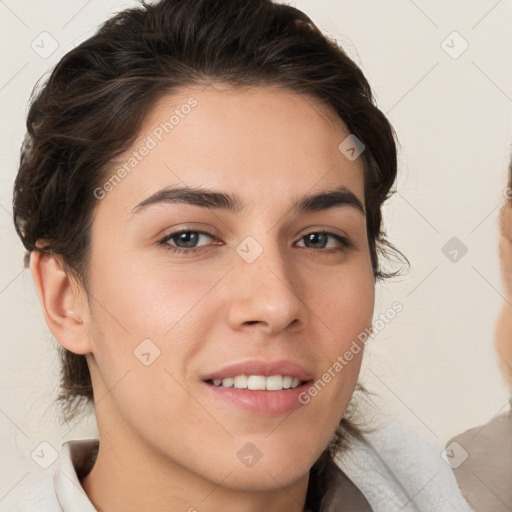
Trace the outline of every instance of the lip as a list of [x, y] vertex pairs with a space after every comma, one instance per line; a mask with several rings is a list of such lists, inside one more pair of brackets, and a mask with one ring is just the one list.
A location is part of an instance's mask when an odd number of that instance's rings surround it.
[[216, 379], [231, 378], [241, 375], [258, 375], [267, 377], [274, 375], [279, 375], [295, 377], [301, 381], [308, 381], [313, 379], [313, 374], [301, 365], [291, 360], [280, 360], [272, 361], [261, 359], [253, 359], [227, 365], [216, 371], [200, 376], [203, 381]]
[[[313, 379], [313, 374], [303, 366], [291, 360], [277, 360], [273, 361], [262, 359], [251, 359], [227, 365], [213, 372], [201, 376], [206, 391], [213, 400], [217, 400], [224, 404], [255, 414], [273, 417], [292, 412], [303, 404], [300, 400], [300, 395], [308, 389]], [[240, 389], [232, 387], [226, 388], [207, 382], [215, 379], [232, 378], [240, 375], [258, 375], [263, 376], [282, 375], [296, 378], [303, 383], [297, 387], [276, 391]]]
[[306, 393], [311, 384], [310, 380], [295, 388], [285, 389], [278, 391], [250, 390], [246, 389], [238, 389], [233, 387], [225, 388], [204, 382], [202, 384], [211, 399], [216, 400], [223, 404], [227, 404], [229, 408], [235, 407], [244, 411], [261, 416], [274, 417], [289, 413], [306, 404], [300, 400], [301, 393]]

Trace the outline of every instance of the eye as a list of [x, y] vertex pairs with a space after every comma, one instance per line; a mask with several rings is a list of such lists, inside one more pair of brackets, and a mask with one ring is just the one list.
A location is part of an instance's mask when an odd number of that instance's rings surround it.
[[[194, 253], [201, 249], [201, 247], [193, 247], [202, 237], [216, 238], [212, 234], [203, 231], [185, 230], [181, 230], [167, 235], [157, 243], [163, 245], [166, 250], [177, 253]], [[177, 241], [178, 247], [177, 247], [169, 244], [170, 241]], [[186, 247], [179, 247], [181, 243]]]
[[[209, 232], [184, 229], [167, 235], [158, 241], [158, 245], [162, 245], [165, 249], [174, 253], [193, 254], [206, 249], [205, 246], [197, 246], [196, 244], [204, 237], [215, 239], [217, 238]], [[311, 249], [321, 249], [325, 252], [332, 253], [332, 252], [345, 251], [354, 247], [353, 243], [346, 237], [326, 231], [314, 231], [302, 236], [299, 242], [305, 239], [306, 243], [305, 247]], [[330, 239], [337, 241], [341, 247], [331, 247], [326, 251], [326, 244]]]
[[306, 242], [306, 247], [311, 248], [316, 248], [325, 249], [326, 244], [329, 239], [333, 239], [337, 241], [343, 247], [336, 249], [335, 247], [333, 251], [324, 251], [327, 252], [336, 252], [341, 250], [345, 250], [353, 248], [352, 242], [347, 238], [343, 236], [333, 233], [326, 231], [314, 231], [302, 237], [300, 241], [305, 240]]

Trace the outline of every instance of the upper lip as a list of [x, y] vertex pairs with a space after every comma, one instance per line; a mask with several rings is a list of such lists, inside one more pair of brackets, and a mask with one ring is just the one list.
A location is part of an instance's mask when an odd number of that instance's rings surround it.
[[207, 380], [231, 378], [241, 375], [252, 375], [269, 376], [276, 375], [289, 376], [297, 378], [301, 381], [310, 381], [313, 377], [309, 371], [299, 364], [290, 360], [279, 360], [273, 361], [261, 359], [252, 359], [227, 365], [220, 369], [202, 376], [202, 380]]

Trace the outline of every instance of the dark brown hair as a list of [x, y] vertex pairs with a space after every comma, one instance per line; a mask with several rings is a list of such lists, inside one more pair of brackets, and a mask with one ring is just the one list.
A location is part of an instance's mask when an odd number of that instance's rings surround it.
[[[87, 274], [92, 214], [97, 200], [92, 191], [104, 182], [115, 158], [128, 149], [138, 136], [142, 121], [157, 100], [186, 86], [224, 83], [236, 87], [275, 85], [309, 97], [328, 107], [366, 147], [363, 153], [367, 233], [375, 279], [397, 275], [382, 271], [378, 254], [399, 254], [387, 240], [382, 224], [381, 207], [390, 194], [397, 172], [395, 134], [388, 120], [375, 104], [370, 87], [362, 72], [335, 41], [323, 35], [307, 15], [291, 6], [275, 4], [270, 0], [163, 0], [152, 5], [142, 1], [140, 6], [120, 12], [104, 23], [95, 34], [62, 57], [44, 84], [37, 84], [33, 91], [27, 119], [27, 134], [22, 145], [19, 169], [15, 182], [13, 203], [15, 228], [26, 249], [25, 262], [27, 267], [31, 251], [38, 250], [61, 256], [65, 269], [89, 292]], [[86, 358], [59, 347], [62, 366], [61, 401], [65, 418], [69, 421], [84, 400], [89, 406], [94, 398]], [[333, 455], [347, 434], [357, 436], [359, 431], [344, 418], [337, 433], [336, 441], [319, 461], [317, 468]]]

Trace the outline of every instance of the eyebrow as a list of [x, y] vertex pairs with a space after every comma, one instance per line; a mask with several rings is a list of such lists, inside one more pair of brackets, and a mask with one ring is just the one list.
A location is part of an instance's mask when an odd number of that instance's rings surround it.
[[[151, 206], [164, 203], [177, 204], [188, 204], [205, 208], [211, 208], [219, 210], [225, 210], [237, 213], [243, 212], [245, 207], [240, 197], [235, 194], [231, 194], [200, 187], [180, 186], [176, 187], [167, 187], [156, 192], [144, 200], [132, 209], [131, 216], [145, 210]], [[364, 216], [366, 212], [361, 202], [355, 194], [346, 187], [342, 185], [335, 188], [310, 195], [301, 196], [291, 208], [291, 213], [295, 215], [303, 213], [320, 211], [343, 207], [351, 207], [357, 210]]]

